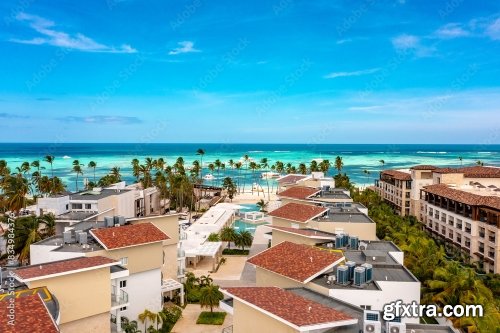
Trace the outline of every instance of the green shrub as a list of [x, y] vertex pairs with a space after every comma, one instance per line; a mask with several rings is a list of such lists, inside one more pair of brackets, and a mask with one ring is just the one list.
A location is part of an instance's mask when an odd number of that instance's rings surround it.
[[222, 325], [224, 322], [226, 316], [226, 312], [213, 312], [203, 311], [205, 312], [201, 312], [200, 316], [198, 317], [197, 324], [216, 325]]
[[233, 249], [224, 249], [222, 253], [224, 255], [247, 255], [249, 254], [249, 250]]

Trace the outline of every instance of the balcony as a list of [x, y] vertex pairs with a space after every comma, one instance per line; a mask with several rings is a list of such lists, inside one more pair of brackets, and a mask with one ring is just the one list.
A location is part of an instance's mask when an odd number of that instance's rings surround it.
[[493, 259], [495, 258], [495, 252], [489, 251], [488, 253], [488, 257], [489, 257]]
[[185, 256], [185, 251], [183, 249], [179, 248], [177, 250], [177, 258], [184, 258]]
[[489, 240], [490, 242], [495, 243], [496, 239], [495, 236], [489, 236]]
[[112, 286], [111, 298], [112, 308], [121, 307], [128, 305], [129, 302], [128, 293], [121, 289], [117, 288], [117, 286]]
[[485, 238], [485, 232], [481, 232], [480, 230], [479, 235], [480, 238]]
[[466, 233], [471, 234], [471, 228], [470, 227], [466, 227], [465, 230]]

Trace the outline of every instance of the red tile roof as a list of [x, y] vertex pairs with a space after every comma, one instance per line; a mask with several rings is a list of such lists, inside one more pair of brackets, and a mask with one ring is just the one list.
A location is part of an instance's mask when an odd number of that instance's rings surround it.
[[308, 187], [298, 186], [294, 187], [292, 187], [285, 190], [279, 193], [278, 192], [278, 196], [287, 197], [291, 198], [304, 200], [313, 195], [320, 192], [320, 189]]
[[237, 287], [233, 288], [227, 288], [225, 291], [237, 299], [249, 303], [254, 306], [278, 317], [290, 323], [299, 327], [339, 322], [340, 321], [353, 320], [353, 318], [339, 311], [290, 292], [277, 287]]
[[287, 183], [295, 183], [300, 180], [307, 178], [309, 176], [303, 175], [287, 175], [277, 179], [278, 182], [282, 184]]
[[269, 225], [270, 228], [282, 231], [299, 235], [304, 236], [310, 238], [318, 238], [322, 239], [329, 238], [335, 238], [335, 235], [318, 230], [308, 229], [301, 229], [285, 227], [275, 226]]
[[500, 178], [500, 168], [496, 167], [474, 166], [469, 167], [453, 168], [440, 168], [433, 170], [433, 172], [442, 174], [449, 173], [464, 173], [464, 176], [470, 178]]
[[295, 203], [288, 203], [270, 212], [269, 215], [275, 217], [291, 220], [304, 223], [312, 219], [325, 213], [328, 209], [324, 207]]
[[145, 223], [108, 228], [94, 229], [89, 232], [107, 249], [116, 249], [120, 248], [140, 245], [150, 243], [163, 241], [170, 238], [153, 224], [149, 222]]
[[418, 170], [433, 170], [437, 169], [437, 167], [432, 165], [417, 165], [412, 167], [409, 169]]
[[46, 263], [24, 267], [22, 267], [14, 271], [15, 275], [16, 275], [23, 280], [29, 280], [43, 277], [56, 274], [69, 273], [80, 270], [86, 270], [95, 268], [101, 266], [110, 266], [113, 264], [118, 264], [116, 260], [111, 259], [101, 256], [96, 256], [94, 257], [82, 257]]
[[396, 179], [401, 180], [411, 180], [411, 174], [409, 173], [403, 172], [396, 170], [386, 170], [382, 171], [382, 174], [385, 174], [390, 176]]
[[[7, 299], [0, 302], [0, 332], [7, 333], [57, 333], [59, 331], [48, 310], [38, 294], [17, 298]], [[10, 318], [8, 317], [10, 308], [8, 306], [9, 304], [13, 304], [14, 308], [13, 325], [9, 325]], [[14, 303], [10, 303], [12, 299]]]
[[343, 258], [340, 254], [319, 249], [311, 246], [285, 241], [262, 252], [248, 259], [247, 262], [259, 267], [300, 282], [305, 283], [323, 272]]
[[423, 187], [423, 191], [437, 195], [459, 202], [472, 206], [482, 206], [489, 207], [495, 209], [500, 210], [500, 197], [496, 196], [489, 196], [476, 194], [468, 192], [458, 189], [451, 188], [445, 184], [436, 184]]

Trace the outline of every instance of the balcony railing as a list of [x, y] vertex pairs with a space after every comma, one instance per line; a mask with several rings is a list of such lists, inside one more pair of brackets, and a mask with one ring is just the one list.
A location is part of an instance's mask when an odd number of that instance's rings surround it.
[[490, 236], [489, 239], [490, 242], [495, 243], [496, 238], [494, 236]]
[[185, 257], [185, 251], [182, 249], [178, 249], [177, 252], [177, 256], [178, 258], [182, 258]]
[[128, 293], [121, 289], [118, 289], [117, 286], [112, 286], [112, 289], [111, 298], [113, 306], [121, 305], [125, 304], [129, 302], [128, 295]]

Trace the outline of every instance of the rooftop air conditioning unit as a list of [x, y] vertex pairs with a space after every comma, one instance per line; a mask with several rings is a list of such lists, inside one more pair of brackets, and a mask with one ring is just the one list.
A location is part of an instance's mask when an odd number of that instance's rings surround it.
[[380, 316], [379, 312], [366, 310], [364, 313], [363, 332], [366, 333], [381, 333], [382, 331], [382, 326], [380, 320]]
[[366, 250], [368, 245], [368, 244], [364, 242], [360, 242], [359, 245], [359, 250], [362, 251]]
[[107, 217], [104, 217], [105, 225], [105, 227], [113, 227], [114, 225], [114, 218], [109, 216], [105, 216]]
[[387, 324], [386, 333], [406, 333], [406, 326], [404, 323], [394, 322], [388, 322]]

